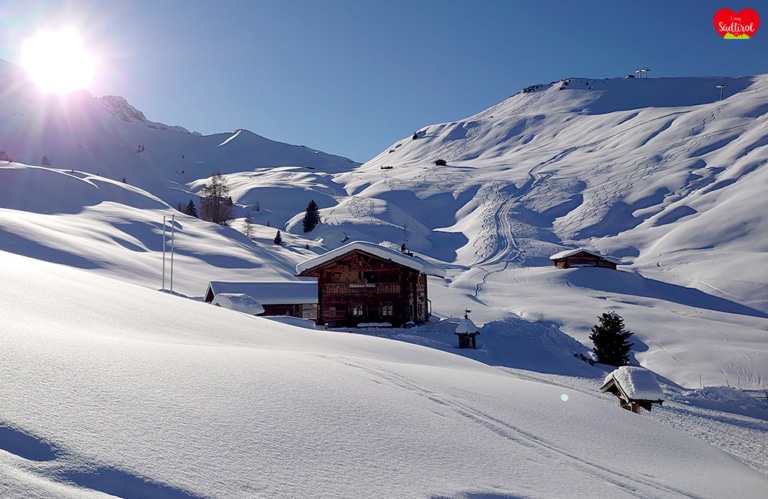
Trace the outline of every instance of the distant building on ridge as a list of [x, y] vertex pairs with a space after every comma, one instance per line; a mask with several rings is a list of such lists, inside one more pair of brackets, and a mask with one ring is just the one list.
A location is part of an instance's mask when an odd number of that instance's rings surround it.
[[556, 267], [566, 269], [576, 267], [596, 267], [609, 268], [615, 270], [619, 261], [611, 257], [605, 256], [593, 251], [580, 248], [560, 252], [550, 256]]

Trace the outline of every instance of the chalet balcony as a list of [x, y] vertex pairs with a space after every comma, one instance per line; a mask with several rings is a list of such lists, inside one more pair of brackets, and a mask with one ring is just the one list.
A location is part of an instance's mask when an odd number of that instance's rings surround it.
[[338, 295], [358, 295], [362, 296], [369, 295], [399, 295], [401, 292], [401, 283], [330, 283], [322, 285], [322, 290], [325, 296]]

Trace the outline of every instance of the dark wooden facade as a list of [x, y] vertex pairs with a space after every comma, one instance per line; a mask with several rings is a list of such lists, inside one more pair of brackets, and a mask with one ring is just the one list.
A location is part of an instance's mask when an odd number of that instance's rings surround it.
[[556, 267], [565, 269], [575, 267], [601, 267], [616, 270], [617, 264], [614, 262], [602, 256], [585, 251], [579, 251], [577, 253], [557, 258], [552, 258]]
[[388, 324], [398, 327], [409, 322], [420, 323], [427, 321], [430, 312], [427, 291], [427, 276], [419, 271], [373, 254], [359, 249], [354, 249], [331, 260], [303, 270], [299, 275], [303, 277], [316, 277], [318, 281], [318, 323], [334, 327], [355, 327], [362, 323]]
[[262, 304], [265, 311], [262, 315], [269, 316], [289, 316], [314, 320], [316, 319], [317, 304], [305, 304], [297, 303], [295, 304]]
[[461, 333], [457, 332], [455, 333], [458, 337], [458, 348], [462, 349], [467, 348], [471, 348], [476, 349], [476, 336], [481, 333], [477, 332], [471, 333]]

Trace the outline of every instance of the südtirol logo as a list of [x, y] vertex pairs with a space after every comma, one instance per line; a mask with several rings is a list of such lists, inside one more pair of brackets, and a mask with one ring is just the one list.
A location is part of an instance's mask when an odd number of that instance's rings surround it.
[[718, 11], [714, 17], [714, 26], [717, 32], [725, 39], [735, 45], [739, 45], [754, 35], [758, 28], [760, 23], [759, 16], [755, 10], [747, 8], [737, 13], [730, 9], [725, 8]]

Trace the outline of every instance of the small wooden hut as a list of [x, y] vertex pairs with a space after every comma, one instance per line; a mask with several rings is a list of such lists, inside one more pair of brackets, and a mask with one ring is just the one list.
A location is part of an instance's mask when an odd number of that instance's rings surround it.
[[577, 267], [596, 267], [609, 268], [615, 270], [619, 262], [614, 258], [605, 256], [593, 251], [577, 248], [560, 252], [549, 257], [554, 263], [556, 267], [565, 269]]
[[468, 318], [468, 314], [466, 312], [463, 319], [459, 323], [454, 333], [458, 336], [459, 348], [471, 348], [476, 349], [476, 336], [480, 334], [479, 330], [472, 320]]
[[653, 373], [649, 370], [636, 366], [621, 366], [606, 376], [603, 384], [600, 388], [601, 392], [612, 393], [617, 396], [621, 407], [638, 414], [642, 408], [650, 412], [653, 403], [662, 405], [664, 397], [663, 393]]

